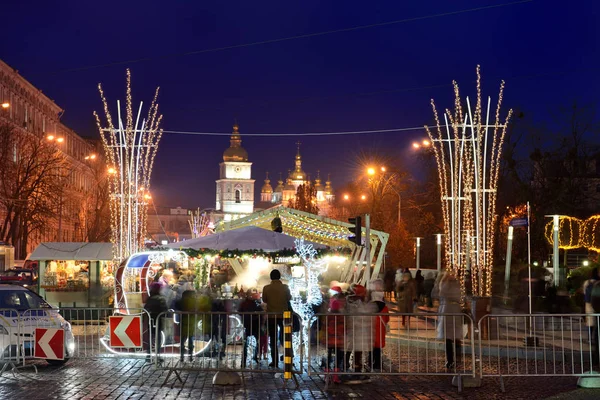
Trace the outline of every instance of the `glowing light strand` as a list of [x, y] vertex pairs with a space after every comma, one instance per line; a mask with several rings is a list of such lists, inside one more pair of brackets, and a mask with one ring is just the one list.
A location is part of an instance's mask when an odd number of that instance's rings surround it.
[[435, 119], [435, 131], [425, 127], [431, 142], [438, 170], [445, 235], [446, 267], [457, 275], [464, 295], [467, 293], [466, 276], [469, 265], [471, 266], [471, 291], [474, 296], [491, 296], [494, 240], [495, 233], [497, 186], [501, 153], [508, 123], [513, 111], [509, 110], [505, 121], [500, 121], [500, 112], [503, 98], [504, 80], [501, 84], [493, 125], [489, 121], [491, 100], [488, 96], [487, 112], [484, 121], [482, 96], [480, 66], [476, 69], [477, 76], [475, 109], [471, 108], [470, 100], [466, 96], [466, 112], [462, 107], [463, 103], [457, 82], [453, 82], [454, 92], [454, 110], [445, 110], [446, 131], [443, 131], [434, 101], [431, 101]]
[[148, 117], [140, 121], [143, 103], [139, 107], [138, 112], [134, 116], [131, 88], [131, 73], [127, 69], [126, 76], [125, 126], [121, 117], [120, 101], [117, 101], [118, 127], [115, 127], [101, 83], [98, 87], [106, 120], [106, 127], [104, 127], [97, 113], [94, 114], [108, 162], [108, 166], [113, 172], [109, 178], [111, 221], [111, 240], [113, 244], [113, 255], [116, 261], [121, 261], [142, 247], [146, 235], [147, 213], [151, 175], [154, 160], [162, 134], [160, 127], [162, 115], [158, 115], [158, 99], [159, 88], [156, 89], [155, 95], [148, 112]]
[[[296, 251], [305, 269], [305, 273], [304, 278], [300, 278], [288, 277], [289, 285], [292, 296], [291, 304], [294, 311], [299, 315], [302, 320], [304, 329], [298, 335], [294, 335], [293, 342], [294, 350], [295, 354], [299, 354], [298, 350], [300, 345], [300, 334], [305, 347], [304, 350], [308, 354], [309, 337], [310, 328], [315, 319], [315, 314], [312, 306], [321, 304], [323, 300], [318, 281], [318, 276], [327, 269], [327, 261], [316, 258], [317, 253], [312, 244], [306, 244], [303, 237], [295, 240]], [[305, 296], [301, 295], [304, 290]]]

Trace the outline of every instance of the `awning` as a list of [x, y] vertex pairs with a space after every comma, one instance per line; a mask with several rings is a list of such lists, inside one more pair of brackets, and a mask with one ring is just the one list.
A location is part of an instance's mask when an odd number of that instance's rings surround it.
[[[294, 249], [296, 237], [253, 226], [245, 226], [238, 229], [220, 232], [202, 237], [169, 244], [166, 246], [174, 249], [185, 248], [189, 248], [197, 250], [202, 249], [225, 250], [262, 250], [268, 252], [274, 252], [286, 249]], [[307, 241], [307, 244], [312, 244], [315, 249], [327, 247], [317, 243]]]
[[75, 242], [46, 242], [40, 244], [31, 254], [29, 259], [38, 261], [43, 260], [63, 260], [90, 261], [113, 260], [112, 243], [97, 243]]

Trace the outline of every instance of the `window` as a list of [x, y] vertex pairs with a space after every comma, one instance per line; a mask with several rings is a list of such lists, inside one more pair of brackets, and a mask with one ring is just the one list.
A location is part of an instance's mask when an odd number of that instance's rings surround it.
[[238, 189], [236, 189], [235, 192], [235, 203], [240, 203], [241, 201], [241, 191]]

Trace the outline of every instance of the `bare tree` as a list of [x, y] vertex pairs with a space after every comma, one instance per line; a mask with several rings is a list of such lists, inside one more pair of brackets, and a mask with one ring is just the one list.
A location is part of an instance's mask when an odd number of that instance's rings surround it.
[[42, 137], [28, 132], [18, 131], [10, 125], [6, 124], [0, 126], [0, 207], [3, 217], [0, 223], [0, 239], [15, 246], [15, 256], [23, 259], [26, 255], [27, 243], [30, 236], [33, 232], [37, 231], [56, 216], [56, 204], [62, 189], [60, 183], [65, 170], [65, 156]]

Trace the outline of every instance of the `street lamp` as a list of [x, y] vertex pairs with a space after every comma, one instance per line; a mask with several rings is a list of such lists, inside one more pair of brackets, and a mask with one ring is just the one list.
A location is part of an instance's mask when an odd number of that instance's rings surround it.
[[371, 167], [370, 166], [367, 170], [368, 175], [372, 176], [375, 175], [375, 169]]
[[92, 154], [87, 156], [86, 155], [85, 160], [95, 160], [96, 158], [96, 154]]
[[343, 200], [349, 200], [349, 195], [348, 194], [344, 194], [343, 198], [345, 199]]
[[8, 109], [10, 107], [10, 103], [6, 102], [3, 102], [1, 105], [2, 108], [4, 109]]
[[361, 199], [364, 200], [366, 200], [367, 196], [363, 194], [362, 196], [361, 194]]
[[107, 171], [109, 175], [110, 174], [113, 175], [117, 173], [115, 172], [117, 172], [115, 168], [111, 167], [109, 167]]

